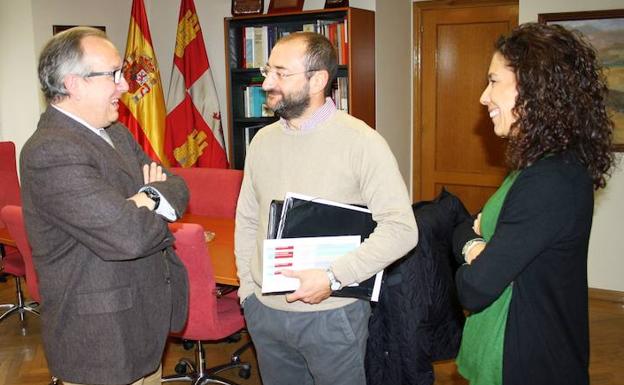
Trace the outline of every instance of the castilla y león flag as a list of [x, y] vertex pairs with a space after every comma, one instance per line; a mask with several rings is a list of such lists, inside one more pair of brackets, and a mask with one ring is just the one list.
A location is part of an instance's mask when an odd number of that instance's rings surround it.
[[182, 0], [179, 17], [171, 78], [167, 101], [165, 152], [171, 165], [186, 167], [198, 166], [200, 167], [227, 168], [228, 164], [221, 124], [219, 105], [200, 26], [193, 0]]
[[164, 141], [166, 112], [160, 74], [153, 47], [143, 0], [133, 0], [123, 70], [123, 74], [129, 86], [129, 91], [122, 95], [119, 110], [119, 121], [126, 125], [145, 152], [153, 159], [168, 165], [164, 152]]

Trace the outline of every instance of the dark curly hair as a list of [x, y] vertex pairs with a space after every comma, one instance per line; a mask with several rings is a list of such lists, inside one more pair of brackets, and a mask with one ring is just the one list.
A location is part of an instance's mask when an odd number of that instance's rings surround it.
[[613, 123], [609, 117], [606, 109], [607, 87], [601, 64], [597, 60], [595, 51], [579, 32], [572, 32], [558, 25], [547, 25], [535, 23], [526, 23], [515, 28], [509, 36], [499, 38], [495, 45], [496, 50], [506, 59], [507, 65], [515, 72], [518, 94], [513, 111], [518, 118], [512, 125], [507, 151], [507, 161], [512, 168], [517, 169], [526, 167], [545, 155], [566, 152], [574, 153], [591, 175], [595, 189], [604, 187], [615, 159], [611, 148], [613, 132]]

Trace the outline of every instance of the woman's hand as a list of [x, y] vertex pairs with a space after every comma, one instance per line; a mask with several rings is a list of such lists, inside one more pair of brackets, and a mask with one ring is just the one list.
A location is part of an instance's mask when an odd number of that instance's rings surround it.
[[481, 213], [479, 213], [477, 217], [474, 221], [473, 226], [473, 230], [477, 235], [481, 236], [480, 222], [481, 220]]
[[473, 260], [475, 260], [485, 248], [486, 244], [486, 242], [476, 242], [472, 245], [473, 246], [469, 248], [464, 257], [465, 261], [467, 264], [471, 264]]

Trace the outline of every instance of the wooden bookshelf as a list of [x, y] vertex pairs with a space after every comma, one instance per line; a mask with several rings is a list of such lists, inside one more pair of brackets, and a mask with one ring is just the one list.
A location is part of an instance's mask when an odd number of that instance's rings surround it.
[[[259, 116], [250, 116], [248, 97], [245, 91], [247, 87], [258, 84], [262, 79], [257, 64], [264, 62], [274, 43], [281, 33], [300, 31], [313, 25], [322, 30], [326, 26], [342, 23], [342, 27], [335, 28], [333, 33], [344, 30], [345, 47], [339, 55], [342, 59], [337, 76], [347, 79], [341, 83], [341, 88], [346, 84], [347, 104], [343, 107], [351, 114], [375, 128], [375, 35], [374, 12], [350, 7], [308, 11], [234, 17], [224, 18], [228, 121], [228, 150], [230, 162], [233, 168], [243, 169], [246, 147], [249, 142], [249, 133], [256, 132], [259, 127], [273, 122], [279, 117]], [[264, 52], [262, 57], [249, 58], [249, 51], [245, 40], [255, 28], [263, 28], [266, 44], [257, 44], [255, 52]]]

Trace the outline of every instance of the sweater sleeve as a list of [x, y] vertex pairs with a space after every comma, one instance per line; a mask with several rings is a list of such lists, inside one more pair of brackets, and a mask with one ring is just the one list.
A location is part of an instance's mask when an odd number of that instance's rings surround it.
[[376, 131], [368, 130], [367, 134], [363, 135], [352, 154], [350, 166], [359, 179], [360, 190], [364, 201], [370, 210], [377, 225], [373, 233], [354, 251], [343, 256], [334, 262], [331, 267], [338, 280], [344, 285], [365, 280], [403, 256], [418, 243], [418, 232], [408, 193], [394, 156], [385, 141]]
[[547, 169], [535, 167], [526, 169], [517, 179], [508, 194], [502, 208], [495, 232], [483, 251], [470, 265], [466, 264], [460, 267], [456, 274], [456, 283], [460, 301], [467, 310], [480, 311], [496, 300], [503, 291], [536, 258], [546, 249], [556, 244], [562, 230], [572, 222], [574, 202], [574, 183], [560, 172], [554, 172], [552, 167]]
[[241, 303], [250, 295], [254, 292], [255, 283], [254, 283], [251, 271], [252, 259], [257, 255], [257, 234], [259, 226], [259, 206], [253, 186], [253, 181], [252, 177], [253, 173], [252, 168], [247, 166], [253, 157], [253, 153], [250, 149], [247, 156], [245, 170], [237, 205], [236, 215], [235, 238], [235, 244], [234, 244], [236, 260], [237, 272], [240, 284], [238, 294]]

